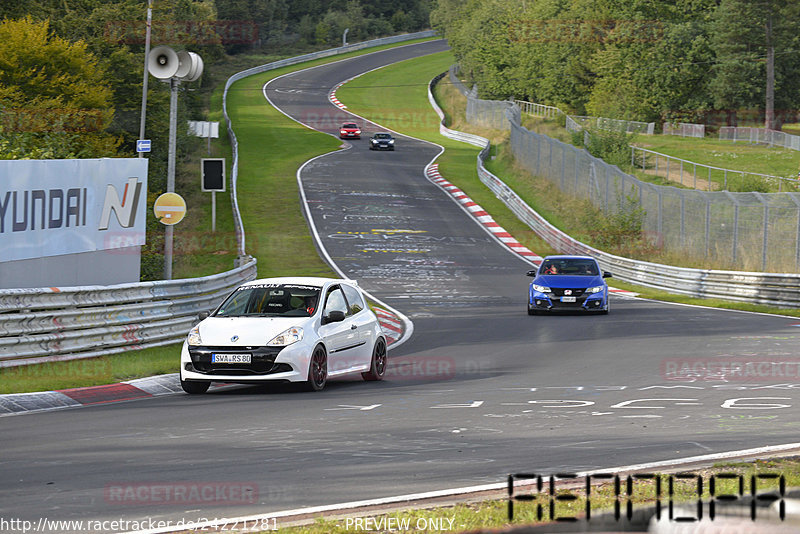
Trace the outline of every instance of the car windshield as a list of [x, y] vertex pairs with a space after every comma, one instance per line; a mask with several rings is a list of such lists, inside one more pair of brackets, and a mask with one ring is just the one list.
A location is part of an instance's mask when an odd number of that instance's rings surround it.
[[357, 125], [355, 124], [349, 123], [343, 125], [342, 128], [357, 129]]
[[379, 134], [375, 134], [374, 138], [377, 139], [391, 139], [391, 135], [387, 133], [377, 133]]
[[558, 259], [548, 259], [544, 261], [539, 270], [539, 274], [552, 275], [577, 275], [596, 276], [600, 273], [595, 261], [590, 259], [572, 258], [560, 258]]
[[240, 287], [232, 294], [226, 300], [215, 313], [214, 317], [234, 317], [249, 316], [272, 317], [309, 317], [313, 315], [318, 303], [321, 287], [296, 284], [255, 284]]

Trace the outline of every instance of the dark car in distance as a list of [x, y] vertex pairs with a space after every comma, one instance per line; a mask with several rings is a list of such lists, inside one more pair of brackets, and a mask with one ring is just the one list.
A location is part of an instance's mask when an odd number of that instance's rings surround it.
[[389, 150], [394, 151], [395, 147], [395, 140], [392, 135], [386, 132], [378, 132], [373, 135], [370, 139], [370, 150]]

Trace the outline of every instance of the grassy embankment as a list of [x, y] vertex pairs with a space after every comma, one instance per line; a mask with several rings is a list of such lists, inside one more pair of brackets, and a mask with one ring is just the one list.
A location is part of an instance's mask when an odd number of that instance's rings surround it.
[[[301, 210], [295, 172], [303, 162], [317, 155], [336, 150], [341, 143], [329, 135], [313, 131], [289, 119], [270, 106], [263, 97], [261, 87], [270, 79], [292, 71], [397, 46], [389, 45], [301, 64], [249, 77], [234, 84], [229, 92], [228, 107], [239, 143], [240, 155], [238, 197], [246, 234], [247, 252], [258, 260], [259, 277], [283, 275], [336, 276], [318, 255]], [[196, 151], [180, 166], [176, 178], [176, 191], [183, 195], [190, 207], [186, 217], [176, 228], [174, 278], [203, 276], [231, 269], [236, 255], [236, 246], [229, 192], [217, 194], [217, 232], [211, 235], [211, 194], [199, 192], [199, 159], [206, 156], [206, 145], [204, 140]], [[99, 385], [153, 375], [177, 372], [180, 343], [85, 360], [40, 364], [0, 370], [0, 394], [42, 391]], [[250, 56], [236, 59], [237, 64], [220, 67], [224, 75], [214, 74], [214, 68], [208, 69], [216, 84], [210, 99], [209, 120], [222, 120], [222, 95], [225, 79], [234, 72], [279, 59], [273, 56]], [[231, 153], [224, 122], [220, 122], [220, 140], [212, 140], [212, 157], [226, 157], [226, 176], [230, 178]], [[427, 40], [422, 39], [399, 44], [400, 46]]]

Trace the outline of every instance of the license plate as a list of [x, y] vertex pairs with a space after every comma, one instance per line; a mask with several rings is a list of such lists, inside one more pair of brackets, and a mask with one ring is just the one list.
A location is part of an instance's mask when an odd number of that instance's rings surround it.
[[240, 364], [238, 363], [251, 364], [251, 354], [212, 354], [212, 363], [217, 363]]
[[572, 303], [576, 302], [576, 297], [572, 296], [565, 296], [561, 297], [561, 302], [564, 303]]

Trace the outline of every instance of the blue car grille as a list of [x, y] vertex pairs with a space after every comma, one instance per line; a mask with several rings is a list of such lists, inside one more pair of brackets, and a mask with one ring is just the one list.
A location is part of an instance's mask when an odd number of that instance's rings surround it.
[[550, 288], [554, 295], [558, 297], [565, 296], [565, 291], [570, 291], [572, 294], [566, 296], [573, 296], [577, 297], [582, 296], [585, 291], [585, 288]]

